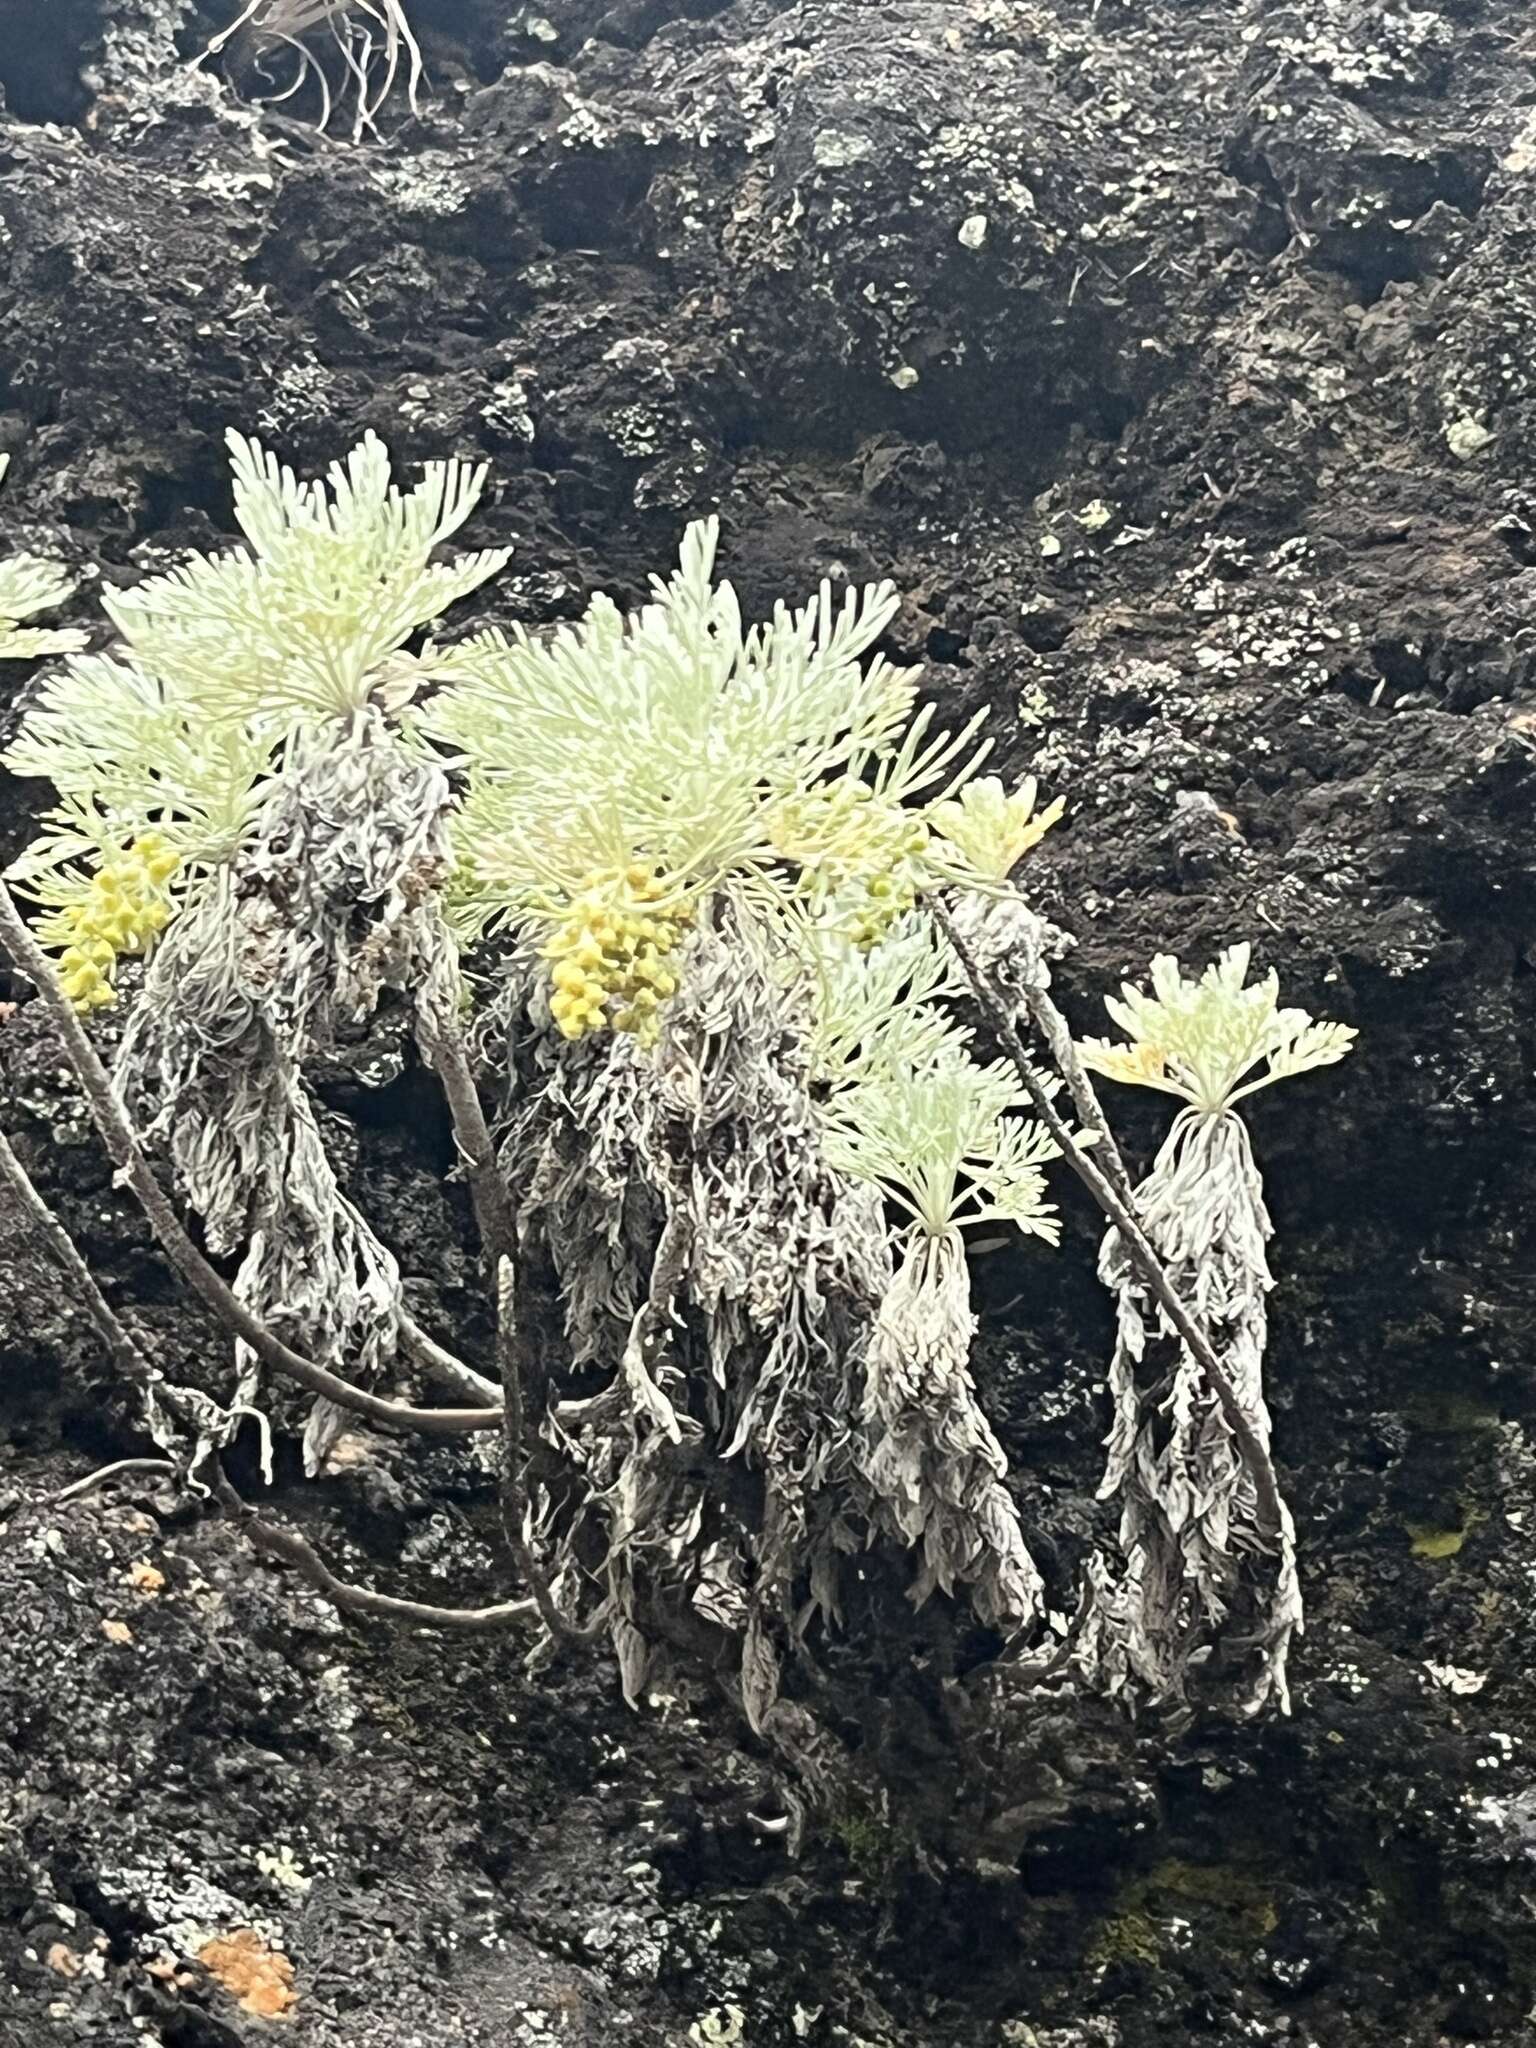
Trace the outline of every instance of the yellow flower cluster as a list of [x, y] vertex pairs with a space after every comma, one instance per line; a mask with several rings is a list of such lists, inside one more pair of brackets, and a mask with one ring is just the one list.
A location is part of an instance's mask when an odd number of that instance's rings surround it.
[[775, 849], [801, 866], [800, 893], [812, 896], [832, 895], [849, 906], [849, 937], [864, 951], [881, 941], [895, 920], [915, 904], [919, 867], [930, 842], [929, 828], [919, 815], [882, 799], [866, 783], [852, 777], [785, 802], [775, 813], [769, 829]]
[[181, 856], [158, 834], [149, 831], [136, 839], [126, 852], [105, 862], [76, 899], [57, 908], [39, 934], [62, 951], [59, 964], [62, 989], [78, 1011], [87, 1011], [111, 1005], [117, 999], [111, 976], [121, 955], [142, 953], [169, 921], [172, 907], [166, 886], [181, 864]]
[[562, 1035], [572, 1040], [609, 1025], [649, 1043], [657, 1034], [659, 1005], [676, 990], [677, 976], [664, 962], [678, 945], [692, 917], [692, 907], [675, 899], [651, 862], [637, 861], [628, 866], [594, 872], [573, 899], [568, 916], [543, 951], [553, 964], [551, 1013]]

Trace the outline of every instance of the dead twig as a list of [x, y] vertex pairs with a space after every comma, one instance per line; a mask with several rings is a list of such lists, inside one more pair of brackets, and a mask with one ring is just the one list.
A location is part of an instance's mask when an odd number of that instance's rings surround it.
[[0, 1130], [0, 1175], [10, 1188], [23, 1214], [74, 1286], [79, 1304], [84, 1308], [119, 1372], [130, 1382], [148, 1384], [153, 1372], [131, 1335], [105, 1297], [71, 1235], [36, 1186], [12, 1148], [4, 1132]]
[[214, 1490], [234, 1524], [258, 1552], [291, 1566], [340, 1612], [459, 1634], [496, 1634], [523, 1627], [537, 1619], [536, 1602], [523, 1600], [474, 1609], [450, 1608], [387, 1596], [338, 1578], [311, 1544], [300, 1535], [258, 1515], [215, 1466]]
[[494, 1409], [500, 1408], [501, 1396], [497, 1384], [474, 1370], [430, 1336], [403, 1310], [398, 1318], [398, 1334], [407, 1355], [445, 1387], [473, 1406]]
[[249, 29], [260, 48], [277, 46], [295, 52], [300, 66], [292, 86], [275, 96], [275, 104], [291, 98], [313, 73], [321, 96], [320, 132], [328, 126], [332, 112], [332, 94], [324, 70], [303, 39], [320, 29], [327, 32], [338, 51], [355, 95], [354, 142], [369, 130], [376, 132], [376, 117], [393, 90], [403, 61], [407, 69], [407, 100], [412, 114], [420, 113], [419, 95], [424, 76], [423, 58], [403, 0], [249, 0], [243, 11], [209, 42], [202, 57], [217, 55], [242, 29]]
[[177, 1476], [178, 1468], [171, 1459], [151, 1457], [132, 1457], [115, 1461], [44, 1497], [41, 1505], [58, 1506], [77, 1501], [121, 1478], [154, 1473], [159, 1476]]
[[494, 1147], [465, 1045], [448, 1002], [422, 1011], [422, 1042], [444, 1091], [483, 1250], [494, 1275], [502, 1441], [501, 1505], [504, 1536], [551, 1635], [568, 1644], [593, 1640], [601, 1624], [575, 1625], [562, 1613], [528, 1535], [529, 1517], [526, 1478], [525, 1394], [532, 1375], [526, 1327], [518, 1312], [517, 1284], [521, 1253], [515, 1215]]
[[483, 1249], [493, 1274], [501, 1258], [515, 1259], [519, 1248], [516, 1224], [462, 1036], [441, 1008], [436, 1015], [422, 1017], [422, 1038], [427, 1055], [443, 1088]]

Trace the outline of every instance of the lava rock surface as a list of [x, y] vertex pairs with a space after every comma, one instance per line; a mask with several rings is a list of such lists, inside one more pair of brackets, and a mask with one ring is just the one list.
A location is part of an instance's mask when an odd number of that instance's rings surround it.
[[[230, 538], [222, 431], [238, 424], [318, 468], [374, 427], [401, 459], [480, 454], [495, 478], [467, 541], [515, 549], [482, 609], [502, 621], [568, 618], [597, 586], [633, 600], [694, 514], [721, 511], [723, 566], [754, 613], [832, 576], [893, 578], [905, 598], [890, 641], [951, 720], [985, 706], [1003, 770], [1036, 773], [1070, 808], [1030, 867], [1042, 907], [1078, 937], [1058, 989], [1079, 1028], [1160, 949], [1194, 963], [1245, 937], [1293, 1002], [1360, 1027], [1349, 1063], [1254, 1100], [1251, 1123], [1277, 1228], [1269, 1393], [1309, 1600], [1290, 1719], [1174, 1735], [1023, 1694], [1000, 1662], [886, 1603], [835, 1652], [847, 1725], [883, 1796], [827, 1818], [792, 1862], [770, 1765], [704, 1697], [625, 1709], [603, 1657], [526, 1671], [517, 1640], [451, 1644], [346, 1623], [149, 1474], [64, 1504], [50, 1494], [144, 1442], [66, 1289], [12, 1214], [0, 1226], [0, 2043], [368, 2048], [843, 2044], [843, 2048], [1423, 2048], [1536, 2039], [1536, 504], [1536, 32], [1526, 0], [799, 0], [410, 0], [429, 82], [356, 147], [304, 97], [258, 111], [250, 62], [196, 63], [236, 0], [9, 0], [0, 75], [0, 549], [44, 548], [113, 583]], [[1093, 1531], [1110, 1323], [1094, 1281], [1095, 1217], [1068, 1189], [1063, 1254], [1009, 1248], [977, 1260], [979, 1381], [1060, 1602]], [[433, 1599], [498, 1596], [492, 1479], [472, 1451], [364, 1442], [350, 1470], [306, 1486], [285, 1452], [278, 1499], [350, 1573]], [[184, 1377], [217, 1383], [223, 1340], [180, 1299], [98, 1153], [34, 1004], [0, 1020], [3, 1121], [113, 1294]], [[407, 1065], [324, 1077], [351, 1191], [399, 1247], [420, 1313], [473, 1348], [486, 1332], [442, 1121]], [[0, 785], [0, 855], [21, 845], [44, 792]], [[1163, 1128], [1154, 1103], [1114, 1102], [1130, 1152], [1146, 1159]], [[246, 2003], [212, 1939], [241, 1935]]]

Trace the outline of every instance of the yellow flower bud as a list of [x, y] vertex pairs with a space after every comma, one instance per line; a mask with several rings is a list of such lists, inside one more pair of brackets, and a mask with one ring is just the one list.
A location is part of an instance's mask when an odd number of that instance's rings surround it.
[[609, 1026], [654, 1038], [658, 991], [672, 993], [676, 977], [662, 974], [656, 964], [661, 954], [674, 950], [692, 915], [687, 904], [674, 900], [663, 907], [652, 907], [669, 894], [669, 885], [651, 862], [637, 858], [624, 865], [596, 871], [571, 896], [565, 921], [552, 933], [544, 948], [555, 993], [551, 1001], [552, 1016], [568, 1038]]
[[120, 957], [142, 953], [169, 922], [173, 909], [164, 887], [181, 865], [181, 858], [158, 833], [145, 832], [125, 851], [109, 858], [83, 886], [80, 896], [59, 906], [51, 918], [52, 943], [61, 947], [61, 980], [72, 1001], [81, 1009], [101, 1008], [116, 999], [110, 975]]

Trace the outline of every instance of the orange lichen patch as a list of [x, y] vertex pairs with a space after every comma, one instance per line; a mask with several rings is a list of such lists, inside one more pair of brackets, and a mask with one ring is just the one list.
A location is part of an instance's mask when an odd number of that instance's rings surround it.
[[271, 1949], [254, 1929], [239, 1929], [208, 1941], [198, 1953], [197, 1960], [249, 2014], [266, 2018], [283, 2018], [297, 2002], [294, 1965], [285, 1955]]
[[132, 1632], [126, 1624], [119, 1620], [108, 1619], [102, 1621], [100, 1625], [102, 1635], [111, 1643], [121, 1646], [131, 1644], [133, 1640]]
[[46, 1954], [47, 1967], [67, 1978], [74, 1978], [80, 1974], [83, 1960], [63, 1942], [56, 1942], [49, 1947]]
[[124, 1576], [127, 1582], [142, 1599], [155, 1599], [163, 1589], [166, 1583], [164, 1573], [146, 1560], [138, 1560], [130, 1565]]

